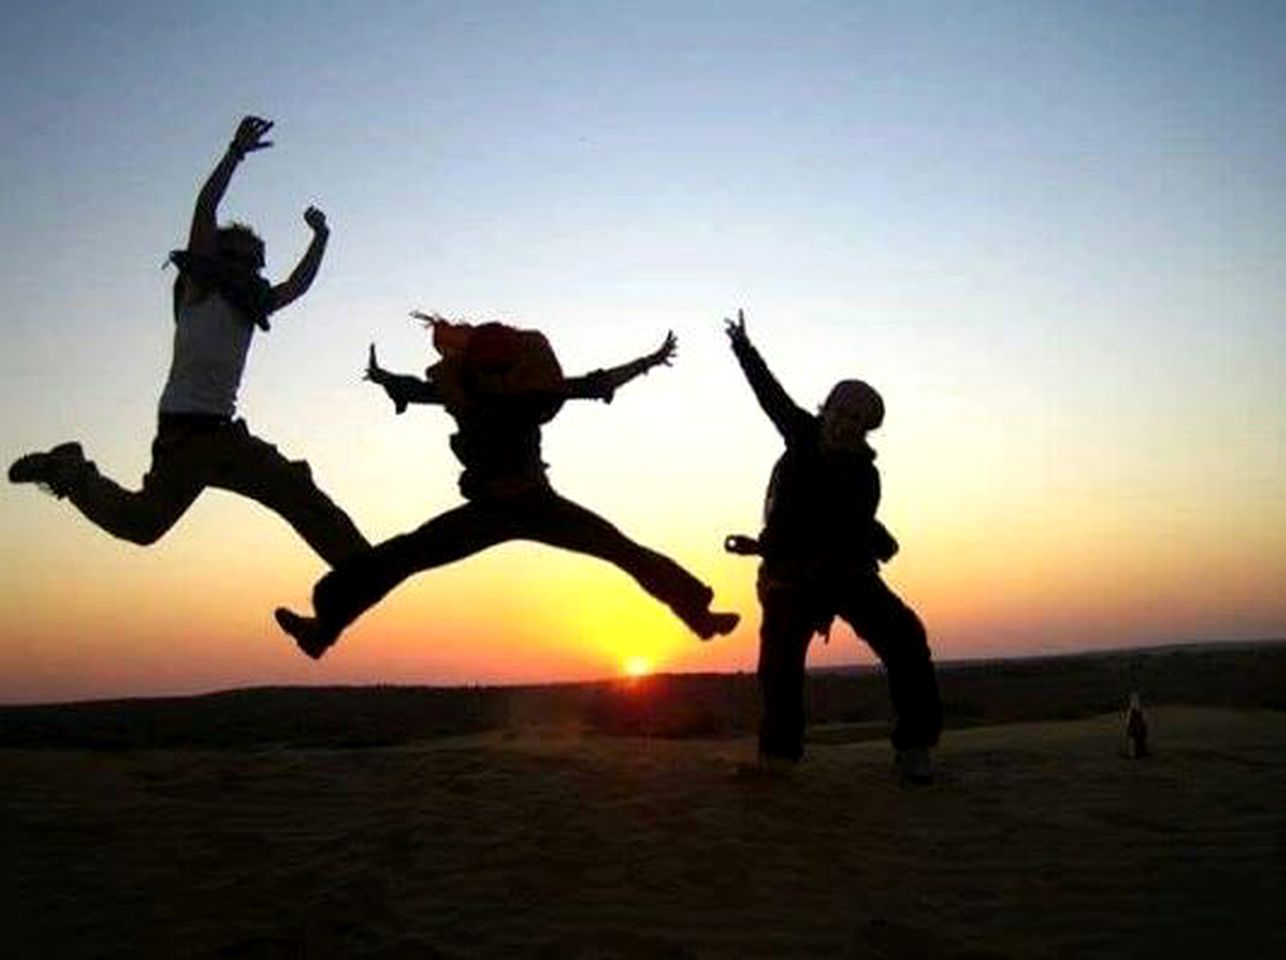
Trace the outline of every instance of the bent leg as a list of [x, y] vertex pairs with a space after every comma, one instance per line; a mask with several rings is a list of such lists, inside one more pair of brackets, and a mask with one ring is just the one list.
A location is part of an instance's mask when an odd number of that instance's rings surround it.
[[92, 462], [86, 461], [81, 472], [67, 488], [66, 497], [87, 519], [111, 535], [139, 545], [152, 544], [171, 528], [199, 495], [204, 486], [202, 479], [187, 472], [171, 459], [154, 451], [152, 465], [139, 491], [130, 491], [101, 474]]
[[761, 626], [757, 676], [761, 699], [761, 714], [759, 732], [759, 751], [761, 755], [797, 761], [803, 757], [806, 719], [804, 697], [807, 652], [817, 618], [815, 604], [810, 602], [804, 590], [780, 586], [769, 587], [760, 582], [759, 591], [763, 614]]
[[286, 520], [314, 551], [333, 567], [370, 547], [369, 543], [345, 512], [314, 484], [308, 462], [288, 460], [275, 446], [252, 435], [240, 420], [220, 432], [215, 442], [223, 448], [223, 455], [209, 478], [209, 485], [234, 492], [252, 499], [273, 511]]
[[668, 606], [694, 631], [704, 636], [709, 636], [710, 603], [713, 598], [713, 590], [668, 557], [638, 544], [600, 516], [550, 491], [525, 499], [518, 521], [520, 532], [517, 536], [603, 559], [629, 575], [648, 593]]
[[942, 724], [942, 710], [936, 677], [925, 629], [919, 617], [873, 572], [845, 588], [839, 614], [873, 650], [885, 666], [896, 723], [892, 736], [893, 746], [899, 750], [929, 748], [937, 743]]
[[474, 503], [467, 503], [434, 518], [412, 532], [394, 537], [358, 554], [337, 566], [318, 581], [313, 592], [314, 607], [319, 623], [328, 639], [334, 637], [400, 583], [416, 573], [453, 562], [513, 537], [511, 521], [505, 510]]

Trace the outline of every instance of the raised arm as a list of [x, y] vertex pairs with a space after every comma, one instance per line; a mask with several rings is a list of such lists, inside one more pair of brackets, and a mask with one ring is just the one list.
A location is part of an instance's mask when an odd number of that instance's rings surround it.
[[434, 382], [409, 375], [395, 374], [380, 367], [376, 357], [375, 347], [372, 343], [369, 348], [368, 364], [363, 378], [382, 387], [394, 404], [396, 414], [404, 413], [409, 403], [442, 404], [443, 400], [440, 390]]
[[597, 399], [610, 403], [617, 389], [658, 365], [669, 365], [677, 352], [677, 339], [671, 330], [658, 349], [623, 365], [605, 370], [596, 370], [582, 376], [567, 378], [565, 382], [566, 397], [578, 399]]
[[745, 328], [744, 312], [739, 309], [737, 321], [725, 320], [725, 329], [731, 343], [732, 349], [760, 405], [789, 444], [802, 425], [811, 422], [812, 418], [794, 403], [771, 372], [756, 349], [751, 343]]
[[252, 116], [247, 116], [241, 120], [228, 148], [203, 185], [197, 197], [190, 229], [187, 249], [190, 253], [213, 257], [217, 252], [217, 209], [226, 191], [233, 173], [245, 154], [270, 147], [272, 142], [262, 139], [273, 126], [273, 122]]
[[272, 310], [276, 311], [302, 296], [309, 288], [315, 278], [323, 258], [330, 231], [324, 213], [318, 208], [311, 206], [304, 211], [304, 220], [312, 231], [312, 239], [306, 251], [287, 279], [272, 288]]

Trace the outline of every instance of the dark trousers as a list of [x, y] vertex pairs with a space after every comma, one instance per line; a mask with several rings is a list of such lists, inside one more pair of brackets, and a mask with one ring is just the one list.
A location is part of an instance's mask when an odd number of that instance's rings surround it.
[[873, 571], [849, 574], [830, 587], [782, 582], [760, 575], [759, 594], [763, 612], [758, 673], [762, 707], [759, 743], [761, 753], [796, 760], [802, 758], [805, 724], [804, 689], [806, 656], [811, 637], [837, 614], [872, 648], [886, 669], [896, 724], [891, 737], [895, 749], [932, 747], [936, 743], [941, 729], [942, 713], [937, 684], [925, 630], [918, 616]]
[[328, 573], [315, 585], [313, 598], [316, 615], [326, 630], [337, 634], [404, 580], [421, 571], [448, 564], [507, 540], [530, 540], [597, 557], [615, 565], [635, 579], [644, 590], [668, 606], [689, 625], [706, 612], [713, 595], [712, 590], [668, 557], [635, 543], [599, 516], [541, 485], [516, 494], [475, 499], [435, 517], [416, 530], [389, 539]]
[[228, 490], [259, 502], [285, 519], [319, 556], [332, 566], [370, 546], [348, 516], [314, 484], [307, 462], [289, 460], [272, 445], [252, 435], [242, 420], [180, 415], [163, 417], [152, 447], [152, 463], [139, 491], [128, 490], [103, 475], [89, 462], [67, 491], [67, 498], [94, 524], [116, 537], [141, 545], [151, 544], [167, 533], [207, 486]]

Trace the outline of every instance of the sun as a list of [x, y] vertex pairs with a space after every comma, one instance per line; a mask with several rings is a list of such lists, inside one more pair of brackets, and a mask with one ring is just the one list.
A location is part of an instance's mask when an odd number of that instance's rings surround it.
[[646, 676], [652, 672], [652, 664], [647, 658], [640, 656], [634, 656], [626, 659], [622, 666], [622, 670], [625, 676], [635, 678]]

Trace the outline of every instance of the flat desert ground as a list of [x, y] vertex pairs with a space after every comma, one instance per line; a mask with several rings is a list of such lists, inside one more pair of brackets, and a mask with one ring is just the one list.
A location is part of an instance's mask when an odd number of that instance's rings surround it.
[[765, 958], [1286, 957], [1286, 711], [1168, 704], [1149, 711], [1155, 755], [1142, 761], [1122, 756], [1120, 713], [947, 728], [938, 753], [940, 781], [927, 789], [898, 784], [884, 739], [849, 734], [861, 725], [819, 725], [807, 759], [790, 780], [766, 783], [738, 779], [732, 771], [755, 750], [747, 733], [683, 737], [603, 735], [578, 724], [554, 723], [359, 745], [292, 742], [85, 749], [71, 745], [0, 748], [0, 954], [15, 957], [298, 957]]

